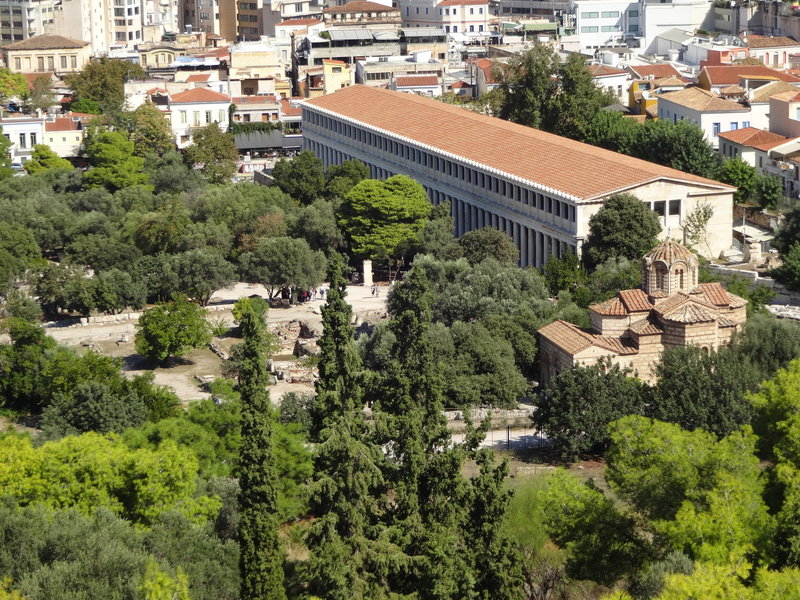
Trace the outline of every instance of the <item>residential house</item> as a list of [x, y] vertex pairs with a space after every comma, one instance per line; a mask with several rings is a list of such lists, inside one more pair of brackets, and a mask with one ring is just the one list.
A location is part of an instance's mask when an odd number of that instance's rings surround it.
[[716, 148], [718, 144], [718, 133], [725, 131], [729, 131], [751, 126], [750, 108], [744, 104], [722, 99], [718, 95], [698, 87], [688, 87], [683, 90], [660, 95], [658, 99], [658, 118], [675, 123], [686, 120], [699, 126], [703, 131], [706, 139]]
[[635, 113], [651, 118], [657, 118], [658, 114], [658, 98], [663, 94], [681, 90], [687, 87], [687, 82], [678, 77], [671, 76], [657, 79], [633, 80], [628, 88], [629, 106]]
[[232, 111], [232, 119], [234, 123], [278, 123], [280, 118], [280, 99], [273, 95], [260, 95], [256, 96], [248, 96], [232, 97], [231, 102], [234, 107]]
[[368, 59], [358, 60], [356, 64], [356, 82], [373, 87], [386, 87], [393, 77], [416, 75], [430, 75], [441, 79], [447, 71], [447, 65], [432, 58], [431, 52], [416, 52], [410, 56], [394, 56], [377, 59]]
[[594, 64], [587, 67], [593, 78], [597, 87], [612, 93], [620, 102], [624, 101], [628, 86], [629, 76], [628, 72], [606, 65], [598, 64]]
[[658, 63], [647, 65], [628, 65], [624, 68], [631, 74], [631, 79], [645, 80], [660, 79], [670, 77], [681, 78], [680, 72], [670, 63]]
[[398, 28], [402, 22], [399, 9], [366, 0], [353, 0], [341, 6], [332, 6], [322, 10], [325, 27], [364, 27], [372, 29], [385, 29], [394, 30]]
[[494, 71], [497, 65], [502, 64], [485, 58], [477, 59], [471, 69], [475, 74], [475, 83], [478, 97], [499, 87], [500, 83], [495, 77]]
[[91, 49], [89, 43], [55, 35], [42, 35], [5, 45], [1, 48], [4, 62], [7, 68], [16, 73], [55, 73], [59, 76], [79, 71], [89, 62]]
[[322, 66], [307, 70], [306, 72], [305, 79], [301, 84], [302, 95], [307, 98], [311, 98], [330, 93], [343, 87], [350, 86], [353, 82], [354, 73], [349, 64], [342, 61], [325, 59]]
[[66, 116], [48, 118], [44, 124], [44, 132], [43, 143], [47, 144], [57, 155], [63, 158], [79, 157], [81, 151], [81, 147], [83, 143], [85, 131], [83, 118], [68, 112]]
[[800, 85], [800, 77], [784, 71], [780, 71], [759, 65], [729, 65], [727, 66], [708, 66], [703, 68], [697, 78], [697, 83], [701, 88], [718, 93], [720, 89], [737, 83], [747, 91], [773, 81], [780, 81]]
[[758, 59], [764, 64], [776, 69], [784, 69], [789, 67], [791, 62], [790, 57], [793, 54], [800, 53], [800, 42], [785, 36], [763, 36], [751, 33], [743, 35], [743, 39], [749, 50], [749, 57]]
[[754, 127], [766, 129], [769, 127], [769, 101], [772, 96], [788, 92], [792, 92], [797, 93], [800, 89], [797, 85], [782, 81], [774, 81], [753, 89], [749, 90], [745, 96], [750, 107], [751, 113], [751, 123]]
[[719, 139], [719, 153], [722, 158], [737, 158], [754, 167], [762, 169], [764, 165], [763, 154], [759, 162], [758, 152], [766, 153], [770, 149], [778, 145], [783, 144], [788, 140], [786, 136], [753, 127], [747, 127], [736, 130], [722, 132], [718, 135]]
[[0, 119], [0, 126], [2, 133], [11, 143], [9, 152], [12, 164], [20, 166], [29, 160], [36, 144], [43, 143], [45, 118], [33, 115], [7, 115]]
[[[434, 18], [431, 22], [426, 21], [425, 26], [433, 25], [444, 29], [446, 33], [459, 33], [468, 34], [489, 32], [489, 0], [442, 0], [436, 6], [437, 13], [433, 14]], [[411, 27], [413, 22], [406, 16], [404, 20], [404, 26]], [[412, 25], [421, 26], [421, 22], [415, 21]]]
[[175, 136], [176, 143], [179, 148], [184, 148], [192, 143], [192, 136], [195, 131], [212, 123], [218, 123], [221, 130], [226, 131], [228, 126], [228, 112], [231, 102], [228, 95], [203, 88], [196, 88], [169, 95], [169, 115], [171, 122], [171, 127]]
[[539, 329], [540, 346], [541, 382], [546, 383], [562, 371], [578, 366], [589, 366], [604, 358], [624, 369], [631, 369], [630, 375], [649, 383], [656, 382], [655, 369], [664, 350], [684, 346], [697, 346], [710, 353], [730, 344], [734, 335], [746, 323], [746, 300], [727, 291], [719, 282], [700, 283], [698, 277], [699, 261], [692, 251], [668, 238], [642, 258], [643, 283], [641, 288], [621, 290], [613, 299], [589, 306], [591, 327], [586, 330], [566, 321], [557, 320]]
[[299, 40], [302, 36], [314, 31], [320, 31], [323, 27], [323, 23], [320, 19], [314, 18], [305, 18], [283, 21], [276, 24], [274, 28], [275, 34], [269, 41], [275, 48], [278, 53], [279, 57], [284, 64], [291, 65], [294, 48], [295, 40]]
[[403, 76], [393, 77], [390, 84], [390, 89], [397, 91], [416, 94], [429, 97], [439, 97], [442, 93], [442, 84], [440, 78], [435, 75], [411, 75]]

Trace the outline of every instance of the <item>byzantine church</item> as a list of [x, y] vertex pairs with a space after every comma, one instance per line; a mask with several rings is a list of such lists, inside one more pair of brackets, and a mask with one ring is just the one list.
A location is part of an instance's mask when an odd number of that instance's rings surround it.
[[608, 357], [613, 364], [633, 369], [631, 375], [652, 383], [655, 379], [655, 368], [663, 349], [696, 344], [710, 352], [730, 343], [732, 336], [745, 323], [747, 300], [726, 291], [719, 282], [698, 284], [698, 259], [689, 249], [668, 238], [642, 258], [643, 284], [641, 289], [622, 290], [612, 299], [590, 306], [591, 329], [587, 330], [565, 321], [557, 320], [539, 329], [540, 343], [541, 383], [545, 383], [561, 371], [579, 365], [586, 366], [595, 364], [598, 359]]

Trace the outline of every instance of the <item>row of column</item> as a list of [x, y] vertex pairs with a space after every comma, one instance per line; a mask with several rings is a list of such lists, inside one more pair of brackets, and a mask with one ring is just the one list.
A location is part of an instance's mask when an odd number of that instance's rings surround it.
[[561, 258], [564, 243], [554, 237], [461, 200], [453, 198], [448, 198], [451, 203], [451, 214], [454, 220], [455, 234], [458, 238], [467, 232], [489, 226], [502, 231], [512, 238], [520, 253], [520, 266], [541, 266], [550, 255]]

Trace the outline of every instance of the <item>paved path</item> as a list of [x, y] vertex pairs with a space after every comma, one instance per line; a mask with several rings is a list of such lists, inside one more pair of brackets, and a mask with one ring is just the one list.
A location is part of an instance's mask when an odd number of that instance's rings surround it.
[[[545, 446], [550, 442], [540, 434], [533, 428], [503, 428], [489, 430], [486, 437], [480, 447], [489, 447], [498, 450], [511, 450], [518, 451], [539, 448]], [[457, 443], [463, 442], [465, 434], [453, 432], [451, 436], [453, 441]]]

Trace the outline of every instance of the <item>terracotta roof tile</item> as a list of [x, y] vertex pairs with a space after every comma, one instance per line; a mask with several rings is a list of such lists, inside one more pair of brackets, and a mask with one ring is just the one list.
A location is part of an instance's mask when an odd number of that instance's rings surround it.
[[491, 60], [484, 58], [480, 58], [475, 63], [478, 68], [484, 73], [485, 79], [487, 84], [494, 84], [498, 83], [494, 78], [492, 72], [495, 62]]
[[605, 316], [627, 316], [628, 312], [624, 303], [617, 296], [608, 300], [589, 306], [589, 310]]
[[224, 102], [230, 101], [227, 95], [205, 88], [195, 88], [171, 95], [171, 103], [197, 103]]
[[765, 36], [750, 34], [746, 38], [746, 43], [749, 48], [770, 48], [796, 46], [800, 46], [800, 43], [791, 38], [784, 36]]
[[654, 64], [656, 65], [630, 66], [627, 68], [634, 73], [635, 77], [642, 79], [652, 79], [668, 77], [680, 77], [680, 73], [676, 70], [674, 66], [670, 64]]
[[57, 118], [51, 122], [45, 122], [45, 131], [51, 132], [62, 131], [70, 131], [82, 129], [82, 123], [79, 121], [75, 121], [70, 117], [63, 117], [61, 118]]
[[275, 25], [275, 27], [286, 26], [307, 26], [321, 23], [322, 21], [318, 19], [314, 18], [300, 18], [302, 19], [286, 20], [281, 22]]
[[663, 334], [664, 330], [655, 322], [652, 319], [644, 318], [632, 324], [628, 329], [639, 336], [656, 335]]
[[3, 50], [43, 50], [66, 49], [79, 49], [89, 45], [89, 42], [78, 40], [57, 35], [40, 35], [28, 39], [15, 42], [3, 46]]
[[749, 99], [749, 103], [755, 103], [768, 102], [770, 97], [787, 92], [798, 92], [798, 86], [782, 81], [774, 81], [759, 87], [755, 90], [753, 92]]
[[670, 238], [667, 239], [645, 255], [644, 258], [651, 261], [661, 261], [669, 265], [677, 261], [687, 261], [693, 258], [693, 254], [689, 249]]
[[740, 145], [747, 146], [755, 146], [760, 144], [778, 142], [783, 143], [789, 139], [778, 134], [752, 127], [747, 127], [741, 129], [718, 133], [719, 137]]
[[717, 321], [718, 325], [723, 328], [735, 327], [739, 324], [723, 316], [718, 316]]
[[653, 308], [643, 289], [638, 289], [623, 290], [618, 293], [621, 300], [625, 305], [626, 309], [630, 312], [639, 312], [648, 311]]
[[593, 77], [600, 77], [609, 76], [624, 75], [628, 74], [625, 71], [605, 65], [599, 64], [588, 65], [587, 68]]
[[323, 10], [322, 12], [326, 14], [356, 13], [367, 12], [378, 12], [397, 11], [398, 9], [378, 3], [365, 0], [355, 0], [340, 6], [330, 7]]
[[710, 283], [702, 283], [698, 286], [707, 301], [716, 306], [729, 306], [730, 300], [728, 293], [719, 282], [712, 282]]
[[662, 315], [663, 319], [675, 322], [690, 324], [708, 322], [712, 322], [716, 320], [716, 315], [705, 309], [694, 302], [688, 302], [678, 308]]
[[632, 341], [626, 338], [622, 338], [596, 335], [592, 335], [593, 341], [593, 345], [609, 350], [621, 355], [629, 355], [638, 353], [638, 349]]
[[575, 354], [590, 347], [592, 345], [587, 334], [585, 334], [572, 324], [561, 320], [557, 320], [539, 329], [538, 333], [562, 349], [571, 354]]
[[735, 84], [739, 83], [740, 77], [750, 78], [773, 79], [788, 82], [795, 82], [800, 83], [800, 77], [784, 72], [775, 70], [763, 65], [727, 65], [725, 66], [708, 66], [703, 68], [701, 75], [705, 73], [711, 85], [715, 86]]
[[281, 108], [281, 112], [282, 116], [300, 116], [302, 112], [301, 107], [293, 107], [289, 99], [284, 99], [280, 100]]
[[695, 110], [705, 112], [710, 112], [723, 111], [727, 112], [734, 111], [749, 111], [749, 107], [739, 103], [721, 98], [716, 94], [703, 89], [699, 87], [693, 86], [682, 90], [665, 93], [659, 96], [659, 102], [668, 101]]
[[191, 74], [186, 80], [186, 82], [207, 82], [210, 78], [210, 74]]
[[[713, 190], [733, 190], [731, 186], [586, 144], [419, 96], [358, 85], [354, 85], [308, 101], [305, 105], [406, 138], [420, 144], [475, 162], [580, 200], [595, 199], [651, 182], [669, 180], [693, 184]], [[592, 177], [575, 177], [575, 169], [579, 166], [583, 173], [591, 173]], [[522, 158], [548, 156], [547, 161]], [[508, 154], [510, 147], [514, 149], [513, 155]]]
[[439, 80], [437, 76], [433, 75], [417, 75], [415, 76], [400, 76], [395, 79], [396, 86], [400, 87], [431, 86], [435, 86], [439, 85]]

